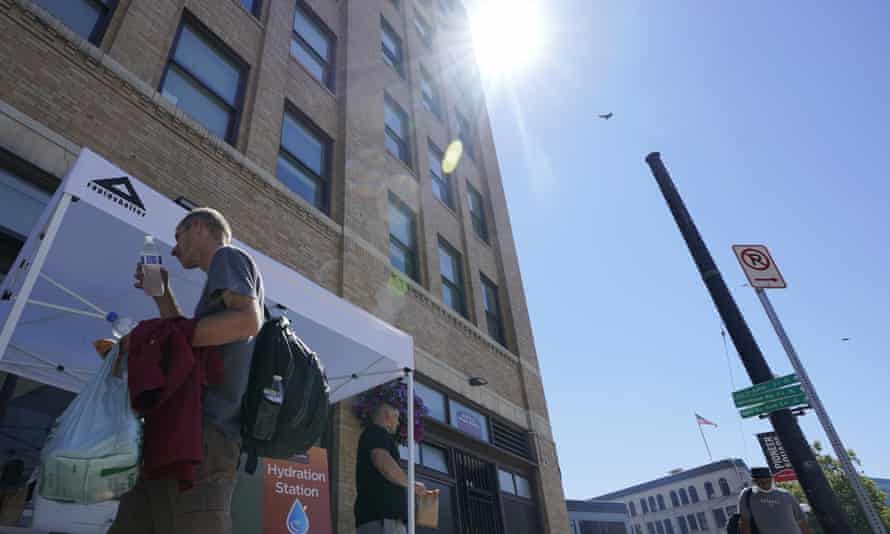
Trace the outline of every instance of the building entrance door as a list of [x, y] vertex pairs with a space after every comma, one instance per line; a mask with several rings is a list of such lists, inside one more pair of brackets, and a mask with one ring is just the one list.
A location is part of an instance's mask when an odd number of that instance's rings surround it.
[[495, 465], [460, 451], [455, 451], [455, 470], [460, 507], [464, 515], [462, 523], [462, 534], [503, 534], [497, 498], [498, 492]]

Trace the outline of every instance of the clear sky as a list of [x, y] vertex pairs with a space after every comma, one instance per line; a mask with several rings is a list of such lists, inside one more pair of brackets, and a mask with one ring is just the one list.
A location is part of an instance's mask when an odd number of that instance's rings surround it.
[[[858, 452], [867, 475], [890, 477], [890, 181], [890, 2], [744, 2], [537, 0], [548, 39], [540, 57], [507, 80], [488, 80], [487, 97], [568, 499], [587, 498], [709, 461], [692, 413], [697, 412], [720, 425], [704, 429], [715, 458], [739, 457], [756, 466], [766, 463], [753, 435], [770, 429], [768, 421], [740, 421], [729, 393], [750, 383], [730, 342], [730, 366], [724, 351], [719, 318], [643, 158], [649, 151], [659, 151], [775, 374], [790, 373], [790, 365], [731, 252], [732, 243], [765, 243], [770, 247], [790, 286], [769, 293], [845, 444]], [[814, 413], [801, 419], [807, 438], [825, 440]], [[615, 112], [610, 121], [596, 119], [597, 112]]]

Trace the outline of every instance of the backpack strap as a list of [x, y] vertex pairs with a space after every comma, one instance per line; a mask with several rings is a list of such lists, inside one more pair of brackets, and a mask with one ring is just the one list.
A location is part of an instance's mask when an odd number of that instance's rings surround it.
[[744, 497], [745, 501], [745, 505], [748, 509], [751, 523], [751, 534], [759, 534], [759, 530], [756, 525], [756, 522], [754, 517], [753, 510], [750, 504], [751, 500], [751, 496], [753, 492], [753, 488], [749, 488], [745, 491], [745, 495]]

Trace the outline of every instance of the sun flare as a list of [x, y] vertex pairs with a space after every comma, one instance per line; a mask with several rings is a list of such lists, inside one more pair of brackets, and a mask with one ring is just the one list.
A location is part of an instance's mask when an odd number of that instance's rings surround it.
[[502, 74], [509, 74], [517, 71], [533, 62], [540, 51], [543, 39], [543, 31], [541, 18], [533, 0], [481, 0], [471, 22], [475, 52], [483, 75]]

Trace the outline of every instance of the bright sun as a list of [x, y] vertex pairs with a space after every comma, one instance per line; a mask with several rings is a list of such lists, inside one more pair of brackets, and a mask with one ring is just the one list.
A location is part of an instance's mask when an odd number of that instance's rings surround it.
[[478, 9], [472, 19], [472, 31], [475, 51], [483, 76], [487, 74], [509, 74], [532, 62], [539, 52], [542, 44], [542, 25], [533, 0], [480, 0]]

